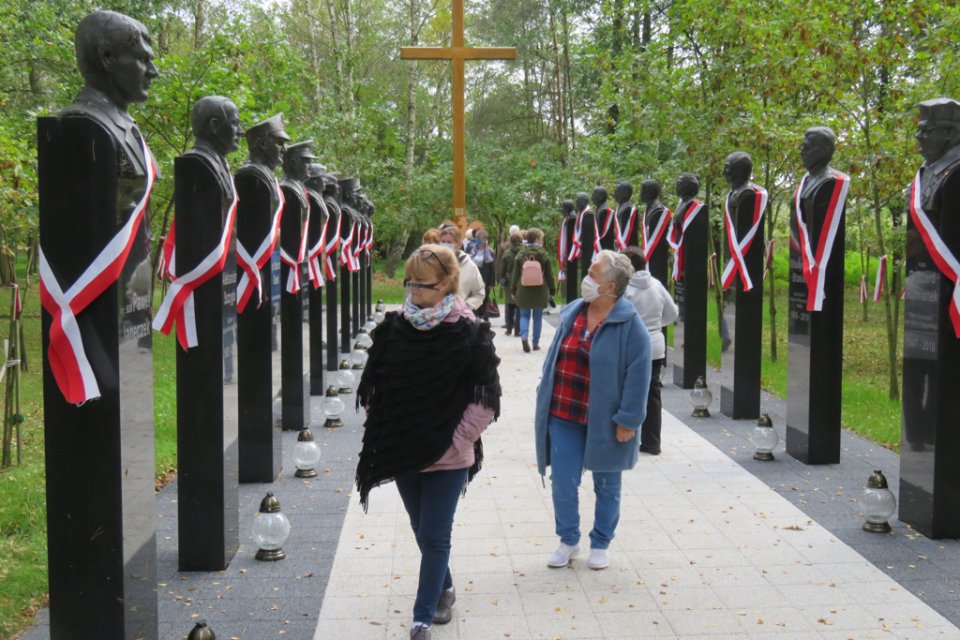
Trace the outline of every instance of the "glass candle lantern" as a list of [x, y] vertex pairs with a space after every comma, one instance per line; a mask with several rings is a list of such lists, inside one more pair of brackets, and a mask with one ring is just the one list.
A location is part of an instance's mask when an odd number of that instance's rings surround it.
[[896, 509], [896, 498], [889, 489], [887, 481], [881, 470], [875, 470], [868, 480], [859, 499], [860, 505], [864, 512], [865, 518], [863, 530], [874, 533], [888, 533], [892, 530], [888, 521], [893, 515]]
[[339, 369], [336, 375], [336, 383], [339, 394], [348, 394], [353, 393], [353, 387], [355, 383], [355, 376], [351, 370], [351, 362], [345, 359], [340, 362]]
[[367, 362], [369, 355], [366, 349], [356, 344], [351, 352], [352, 369], [363, 369]]
[[690, 401], [694, 408], [692, 417], [711, 417], [708, 408], [712, 401], [713, 397], [702, 376], [697, 378], [693, 389], [690, 391]]
[[368, 349], [372, 346], [373, 342], [372, 338], [365, 327], [359, 330], [354, 342], [355, 346], [358, 346], [364, 349]]
[[384, 321], [386, 310], [386, 306], [382, 299], [378, 299], [374, 309], [373, 320], [378, 324]]
[[336, 386], [330, 385], [327, 390], [321, 406], [323, 414], [327, 417], [323, 427], [330, 428], [336, 428], [344, 426], [340, 417], [344, 410], [344, 403], [339, 397], [339, 393]]
[[378, 323], [374, 319], [370, 318], [372, 319], [367, 320], [363, 327], [363, 328], [368, 334], [373, 332], [376, 327]]
[[322, 454], [321, 449], [315, 441], [311, 431], [308, 429], [302, 429], [299, 434], [297, 442], [293, 451], [293, 456], [296, 468], [295, 476], [303, 478], [317, 477], [316, 465], [320, 462]]
[[271, 493], [267, 493], [261, 502], [259, 512], [254, 518], [252, 526], [252, 538], [258, 549], [255, 557], [259, 560], [270, 561], [280, 560], [286, 557], [282, 548], [292, 528], [286, 516], [282, 513], [279, 500]]
[[773, 452], [779, 443], [779, 436], [777, 432], [773, 427], [772, 421], [768, 414], [763, 414], [759, 419], [751, 435], [751, 440], [756, 450], [753, 457], [755, 460], [766, 461], [775, 460]]

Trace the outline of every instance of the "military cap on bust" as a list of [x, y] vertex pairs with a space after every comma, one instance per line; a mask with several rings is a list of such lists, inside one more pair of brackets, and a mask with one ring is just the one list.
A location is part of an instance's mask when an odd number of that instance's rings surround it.
[[919, 103], [920, 120], [928, 121], [945, 122], [960, 124], [960, 103], [956, 100], [948, 98], [936, 98]]
[[324, 165], [317, 163], [310, 163], [307, 167], [307, 178], [323, 178], [326, 174], [326, 168]]
[[342, 193], [346, 193], [356, 191], [360, 188], [359, 179], [355, 177], [347, 177], [349, 178], [340, 179], [339, 182], [340, 188]]
[[299, 156], [308, 159], [312, 159], [316, 158], [312, 151], [313, 140], [307, 140], [305, 141], [299, 142], [286, 146], [285, 155], [287, 157]]
[[285, 141], [292, 140], [285, 131], [282, 119], [282, 114], [277, 114], [269, 118], [246, 129], [246, 137], [248, 142], [252, 143], [264, 136], [270, 134], [274, 135]]

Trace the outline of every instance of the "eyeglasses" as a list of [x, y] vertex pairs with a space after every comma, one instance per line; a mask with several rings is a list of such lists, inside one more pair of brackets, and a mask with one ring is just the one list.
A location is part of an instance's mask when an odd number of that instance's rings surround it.
[[412, 255], [417, 257], [421, 257], [425, 259], [433, 258], [441, 268], [446, 276], [450, 274], [448, 270], [438, 255], [434, 251], [427, 249], [417, 249]]
[[403, 286], [408, 288], [419, 289], [429, 289], [436, 290], [437, 286], [439, 286], [441, 282], [431, 283], [420, 283], [412, 282], [410, 278], [403, 279]]

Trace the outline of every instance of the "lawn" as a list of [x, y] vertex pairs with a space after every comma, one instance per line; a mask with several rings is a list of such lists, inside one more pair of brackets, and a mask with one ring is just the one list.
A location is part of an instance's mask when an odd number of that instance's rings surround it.
[[[45, 604], [47, 591], [44, 478], [39, 305], [36, 287], [31, 286], [24, 300], [25, 344], [29, 366], [22, 379], [24, 462], [22, 466], [0, 471], [0, 481], [4, 489], [0, 494], [0, 638], [9, 638], [31, 621], [37, 609]], [[868, 322], [862, 322], [855, 289], [848, 294], [845, 346], [843, 424], [853, 430], [894, 449], [899, 446], [900, 404], [886, 398], [885, 342], [882, 320], [882, 307], [870, 305]], [[172, 473], [176, 466], [175, 359], [175, 339], [154, 333], [156, 460], [158, 485]], [[786, 392], [786, 287], [778, 282], [778, 362], [769, 359], [769, 318], [765, 317], [763, 375], [763, 387], [782, 397]], [[388, 278], [377, 272], [373, 285], [373, 298], [393, 304], [401, 302], [403, 293], [399, 278]], [[719, 339], [716, 331], [709, 331], [708, 356], [712, 364], [719, 365]], [[715, 307], [709, 306], [710, 327], [716, 327]], [[94, 462], [77, 460], [78, 478], [82, 477], [83, 465]], [[0, 309], [8, 306], [0, 299]]]

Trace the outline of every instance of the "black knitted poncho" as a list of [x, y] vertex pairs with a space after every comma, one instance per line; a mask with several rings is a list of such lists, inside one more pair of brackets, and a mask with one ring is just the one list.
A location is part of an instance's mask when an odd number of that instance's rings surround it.
[[[373, 343], [357, 392], [357, 407], [366, 407], [367, 415], [356, 479], [362, 505], [366, 510], [370, 489], [395, 478], [398, 473], [425, 469], [437, 462], [452, 445], [454, 432], [469, 404], [476, 403], [493, 410], [495, 419], [499, 416], [501, 390], [497, 369], [499, 362], [488, 323], [463, 319], [423, 331], [416, 329], [398, 313], [392, 311], [372, 333]], [[483, 456], [482, 444], [479, 439], [475, 444], [476, 461], [468, 473], [470, 481], [480, 468]]]

